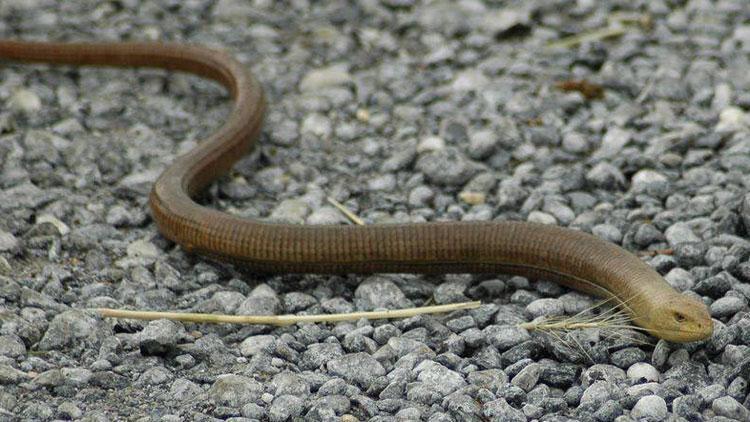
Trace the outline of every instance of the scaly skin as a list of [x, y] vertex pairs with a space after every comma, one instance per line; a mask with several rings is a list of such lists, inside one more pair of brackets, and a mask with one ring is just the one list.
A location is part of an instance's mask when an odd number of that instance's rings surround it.
[[582, 232], [563, 228], [518, 222], [456, 222], [355, 226], [309, 226], [268, 223], [237, 217], [198, 205], [191, 199], [214, 180], [227, 172], [236, 161], [252, 147], [261, 130], [265, 104], [262, 88], [241, 64], [225, 53], [192, 45], [161, 43], [39, 43], [0, 39], [0, 58], [29, 62], [126, 67], [154, 67], [187, 72], [216, 80], [229, 90], [234, 100], [234, 107], [228, 119], [214, 134], [174, 162], [157, 180], [149, 197], [152, 214], [162, 234], [189, 251], [271, 272], [350, 273], [388, 272], [445, 273], [502, 272], [552, 280], [583, 292], [614, 299], [622, 305], [635, 323], [657, 337], [676, 342], [698, 341], [711, 336], [713, 325], [705, 305], [677, 292], [656, 272], [638, 258], [618, 246]]

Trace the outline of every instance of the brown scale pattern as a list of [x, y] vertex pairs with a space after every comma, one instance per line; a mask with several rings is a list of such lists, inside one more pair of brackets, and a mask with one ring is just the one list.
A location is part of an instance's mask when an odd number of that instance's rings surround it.
[[[162, 234], [192, 252], [270, 272], [364, 273], [377, 272], [462, 273], [504, 272], [532, 277], [542, 277], [588, 293], [614, 298], [623, 303], [635, 322], [656, 336], [675, 341], [692, 341], [710, 336], [712, 324], [705, 305], [679, 294], [657, 273], [637, 257], [615, 245], [588, 234], [563, 228], [516, 222], [457, 222], [356, 226], [311, 226], [272, 224], [240, 218], [201, 206], [191, 199], [218, 177], [228, 172], [234, 162], [251, 148], [261, 131], [265, 102], [261, 87], [244, 66], [225, 53], [192, 45], [161, 43], [46, 43], [0, 40], [0, 58], [30, 62], [62, 64], [130, 67], [152, 67], [188, 72], [215, 80], [228, 88], [234, 100], [234, 107], [226, 122], [214, 134], [174, 162], [157, 180], [150, 196], [152, 214]], [[685, 317], [683, 324], [674, 322]]]

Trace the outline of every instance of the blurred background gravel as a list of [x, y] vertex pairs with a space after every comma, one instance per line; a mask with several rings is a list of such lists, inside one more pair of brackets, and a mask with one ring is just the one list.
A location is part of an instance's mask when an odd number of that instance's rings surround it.
[[[307, 224], [342, 224], [346, 220], [324, 200], [331, 195], [369, 223], [509, 219], [549, 223], [586, 230], [633, 251], [672, 250], [646, 259], [677, 289], [706, 301], [716, 322], [715, 335], [704, 343], [681, 345], [585, 332], [576, 337], [586, 353], [555, 339], [527, 332], [515, 325], [542, 315], [574, 314], [593, 300], [550, 283], [503, 276], [261, 276], [186, 254], [158, 234], [145, 205], [151, 184], [166, 165], [220, 125], [230, 106], [219, 86], [197, 78], [151, 70], [76, 69], [2, 64], [0, 76], [0, 420], [342, 420], [512, 421], [749, 420], [750, 344], [750, 194], [750, 10], [744, 0], [566, 1], [443, 1], [379, 0], [277, 3], [269, 0], [107, 1], [3, 0], [0, 4], [0, 36], [56, 40], [183, 40], [226, 49], [249, 65], [266, 90], [271, 105], [260, 145], [205, 195], [201, 202], [238, 215]], [[485, 305], [474, 311], [393, 321], [303, 325], [280, 328], [102, 320], [84, 308], [105, 307], [253, 314], [327, 313], [448, 303], [480, 298]], [[578, 34], [598, 35], [604, 27], [619, 35], [554, 49], [547, 45]], [[604, 93], [560, 90], [559, 82], [584, 80]]]

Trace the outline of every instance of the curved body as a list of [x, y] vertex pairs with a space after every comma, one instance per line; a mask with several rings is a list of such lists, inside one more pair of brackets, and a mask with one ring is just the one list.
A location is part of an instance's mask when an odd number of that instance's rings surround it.
[[216, 80], [229, 90], [234, 100], [233, 110], [224, 125], [190, 152], [178, 158], [157, 180], [149, 197], [152, 213], [161, 233], [189, 251], [271, 272], [344, 273], [395, 272], [439, 273], [501, 272], [548, 279], [587, 293], [615, 299], [626, 308], [634, 322], [655, 336], [674, 341], [692, 341], [709, 337], [713, 328], [705, 305], [678, 293], [656, 272], [634, 255], [613, 244], [586, 233], [557, 227], [518, 222], [456, 222], [355, 226], [314, 226], [275, 224], [241, 218], [198, 205], [192, 198], [214, 180], [228, 171], [235, 161], [250, 149], [261, 131], [265, 102], [261, 87], [242, 65], [225, 53], [192, 45], [156, 43], [46, 43], [0, 40], [0, 58], [31, 62], [130, 67], [147, 66], [188, 72]]

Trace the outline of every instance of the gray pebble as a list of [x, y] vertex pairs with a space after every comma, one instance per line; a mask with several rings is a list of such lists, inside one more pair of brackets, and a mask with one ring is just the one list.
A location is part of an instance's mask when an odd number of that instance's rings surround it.
[[667, 417], [668, 413], [666, 403], [663, 398], [656, 395], [648, 395], [638, 400], [631, 412], [631, 416], [635, 418], [651, 418], [657, 420], [661, 420]]
[[[429, 360], [425, 360], [415, 367], [414, 371], [417, 375], [417, 379], [424, 387], [436, 392], [442, 396], [445, 396], [465, 386], [466, 382], [460, 374], [447, 368], [440, 364]], [[407, 390], [407, 395], [410, 393]]]
[[750, 420], [750, 411], [744, 406], [729, 396], [725, 396], [713, 400], [711, 407], [715, 414], [740, 421], [746, 420]]
[[367, 388], [374, 378], [385, 374], [385, 370], [379, 362], [366, 353], [355, 353], [342, 356], [328, 361], [327, 366], [328, 370], [333, 374], [339, 376], [348, 381], [356, 384], [363, 388]]
[[297, 199], [287, 199], [280, 202], [272, 211], [269, 217], [269, 220], [274, 222], [294, 224], [302, 224], [310, 212], [310, 208], [304, 201]]
[[14, 335], [0, 335], [0, 356], [12, 358], [16, 358], [25, 354], [26, 352], [26, 347], [23, 342], [18, 336]]
[[239, 407], [248, 402], [253, 402], [259, 399], [263, 390], [263, 385], [254, 380], [244, 376], [232, 374], [223, 374], [218, 377], [208, 391], [209, 396], [216, 404], [235, 407]]
[[482, 414], [486, 417], [492, 420], [515, 422], [525, 422], [527, 419], [523, 412], [510, 406], [505, 399], [500, 398], [496, 400], [483, 404], [482, 409]]
[[498, 144], [498, 136], [491, 130], [486, 129], [475, 132], [471, 135], [469, 141], [468, 153], [471, 158], [476, 159], [482, 159], [487, 157], [494, 152]]
[[479, 169], [458, 151], [451, 147], [442, 150], [427, 152], [419, 157], [416, 164], [416, 169], [421, 172], [432, 182], [440, 185], [455, 186], [459, 186], [467, 182]]
[[528, 393], [536, 385], [543, 370], [542, 366], [536, 363], [531, 363], [523, 368], [521, 371], [512, 378], [511, 383], [521, 388]]
[[72, 420], [80, 419], [83, 415], [83, 411], [74, 403], [69, 401], [65, 401], [57, 407], [57, 415], [62, 418]]
[[26, 373], [6, 364], [0, 364], [0, 384], [4, 385], [11, 384], [16, 384], [21, 382], [25, 380], [29, 377]]
[[281, 422], [289, 420], [298, 417], [302, 414], [304, 407], [304, 401], [302, 397], [291, 395], [280, 395], [275, 398], [268, 409], [268, 417], [270, 421]]
[[680, 292], [684, 291], [689, 290], [694, 286], [695, 282], [693, 275], [687, 271], [678, 267], [674, 268], [667, 273], [664, 278], [670, 285]]
[[747, 301], [743, 298], [732, 296], [725, 296], [714, 301], [710, 306], [710, 313], [713, 318], [726, 318], [734, 315], [742, 310], [747, 308]]
[[315, 210], [307, 216], [305, 223], [309, 225], [333, 225], [346, 223], [348, 221], [342, 213], [333, 207], [325, 206]]
[[18, 239], [11, 233], [0, 230], [0, 252], [15, 252], [20, 247], [20, 243]]
[[152, 321], [137, 335], [137, 339], [142, 355], [161, 355], [173, 351], [180, 340], [184, 340], [187, 336], [183, 326], [179, 322], [164, 319], [160, 320]]
[[593, 229], [590, 231], [596, 236], [609, 241], [613, 243], [619, 244], [622, 239], [622, 234], [620, 230], [616, 227], [612, 225], [608, 224], [599, 224], [591, 228]]
[[665, 198], [670, 192], [670, 186], [669, 181], [665, 175], [653, 170], [641, 170], [632, 175], [630, 190], [635, 193], [642, 193], [659, 198]]
[[516, 326], [504, 325], [490, 325], [482, 330], [482, 335], [486, 338], [488, 342], [501, 351], [507, 350], [514, 346], [530, 339], [529, 333], [525, 330]]
[[238, 315], [276, 315], [281, 308], [281, 302], [274, 290], [265, 284], [260, 284], [248, 295], [247, 299], [240, 304], [237, 310]]
[[173, 381], [170, 387], [169, 393], [169, 397], [179, 402], [193, 400], [204, 391], [198, 385], [191, 381], [183, 378], [178, 378]]
[[601, 162], [597, 164], [585, 174], [586, 181], [594, 187], [610, 190], [617, 189], [625, 185], [625, 177], [619, 169], [607, 162]]
[[681, 243], [694, 242], [700, 242], [701, 240], [686, 223], [681, 222], [677, 222], [666, 229], [665, 236], [671, 247], [674, 248]]
[[406, 308], [412, 306], [411, 302], [407, 299], [402, 291], [390, 280], [382, 276], [373, 276], [368, 278], [359, 285], [355, 292], [355, 302], [358, 309], [365, 310], [401, 308]]
[[613, 157], [620, 152], [625, 145], [629, 142], [632, 136], [632, 132], [617, 127], [613, 127], [606, 132], [601, 141], [601, 145], [594, 153], [592, 157], [598, 160], [605, 159]]
[[51, 350], [73, 345], [80, 341], [87, 340], [95, 340], [97, 335], [98, 323], [94, 318], [79, 310], [68, 310], [54, 317], [39, 344], [39, 350]]
[[627, 370], [627, 376], [629, 379], [636, 380], [640, 382], [659, 382], [659, 372], [651, 365], [647, 363], [643, 362], [636, 362], [630, 366]]
[[525, 310], [533, 317], [531, 318], [561, 316], [565, 314], [565, 306], [561, 300], [554, 298], [543, 298], [541, 299], [537, 299], [527, 305]]
[[348, 84], [352, 79], [352, 77], [345, 67], [336, 65], [330, 67], [313, 70], [307, 73], [300, 82], [299, 87], [300, 91], [305, 92], [312, 91], [316, 91], [327, 88]]

